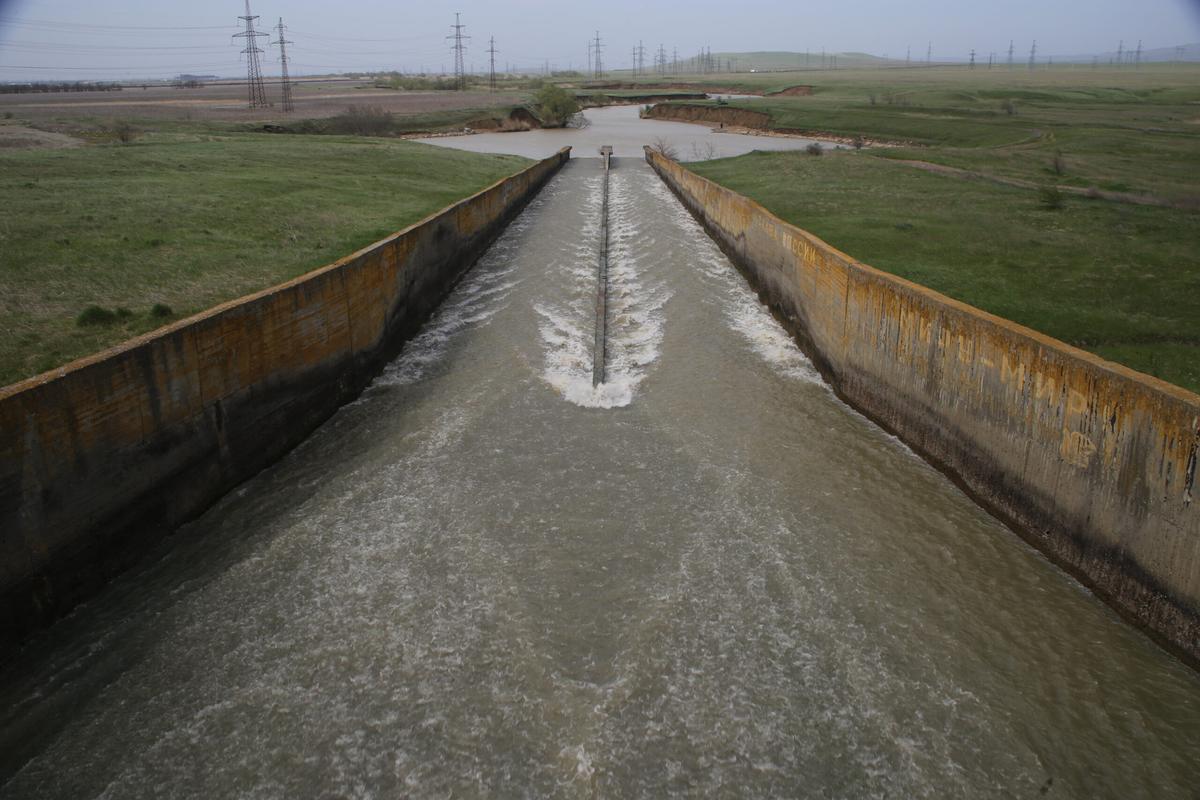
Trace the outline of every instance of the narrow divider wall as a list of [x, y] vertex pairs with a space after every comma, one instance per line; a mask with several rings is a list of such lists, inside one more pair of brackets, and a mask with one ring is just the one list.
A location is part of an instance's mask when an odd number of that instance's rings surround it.
[[159, 538], [199, 514], [230, 489], [281, 457], [342, 405], [357, 396], [414, 333], [511, 220], [571, 156], [566, 149], [367, 248], [289, 282], [237, 300], [43, 375], [0, 389], [0, 647], [11, 645], [83, 600]]
[[731, 257], [804, 348], [841, 397], [883, 425], [953, 477], [982, 504], [1192, 665], [1200, 664], [1200, 504], [1195, 482], [1200, 441], [1200, 396], [1113, 363], [861, 263], [806, 232], [780, 220], [753, 201], [701, 177], [647, 147], [645, 158]]

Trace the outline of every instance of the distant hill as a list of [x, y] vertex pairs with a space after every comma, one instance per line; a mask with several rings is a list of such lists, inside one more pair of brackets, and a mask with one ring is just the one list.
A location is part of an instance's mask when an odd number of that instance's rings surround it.
[[[880, 66], [886, 63], [882, 58], [864, 53], [835, 53], [776, 51], [762, 51], [760, 52], [714, 52], [711, 56], [712, 60], [718, 63], [719, 71], [725, 71], [731, 68], [735, 71], [744, 72], [752, 70], [765, 71], [774, 71], [829, 68], [835, 66], [842, 68], [870, 66]], [[681, 67], [693, 71], [690, 66], [697, 62], [695, 54], [685, 60], [681, 54]]]

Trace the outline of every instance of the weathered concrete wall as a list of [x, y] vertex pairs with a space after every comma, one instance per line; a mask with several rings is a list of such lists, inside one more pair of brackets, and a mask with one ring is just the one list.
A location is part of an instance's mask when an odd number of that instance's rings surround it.
[[279, 458], [367, 385], [515, 215], [570, 157], [569, 148], [357, 253], [287, 283], [229, 303], [97, 355], [0, 390], [0, 645], [10, 644], [69, 609], [137, 557], [144, 546], [197, 515], [228, 490]]
[[1195, 664], [1200, 660], [1200, 504], [1195, 483], [1200, 442], [1200, 396], [1120, 366], [861, 263], [769, 213], [758, 204], [647, 150], [647, 160], [748, 276], [843, 398], [885, 426], [961, 482], [976, 498], [1128, 616]]

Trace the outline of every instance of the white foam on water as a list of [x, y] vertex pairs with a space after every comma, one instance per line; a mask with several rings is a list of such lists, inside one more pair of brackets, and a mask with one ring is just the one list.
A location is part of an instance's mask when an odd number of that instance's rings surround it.
[[487, 324], [495, 315], [507, 307], [507, 298], [519, 281], [510, 278], [516, 267], [494, 269], [497, 259], [489, 258], [492, 263], [481, 263], [452, 293], [417, 336], [407, 344], [399, 357], [389, 364], [373, 384], [373, 387], [408, 385], [421, 380], [433, 365], [439, 362], [456, 336], [465, 330]]
[[696, 242], [696, 265], [718, 291], [724, 319], [730, 328], [741, 335], [755, 353], [784, 376], [805, 382], [823, 384], [820, 374], [783, 326], [774, 317], [703, 229], [682, 204], [660, 181], [656, 181], [650, 192], [672, 211], [675, 222], [689, 233], [689, 238]]
[[589, 179], [579, 240], [572, 250], [573, 261], [560, 271], [572, 279], [569, 296], [534, 306], [540, 318], [539, 329], [545, 349], [543, 380], [568, 401], [583, 407], [608, 409], [627, 406], [633, 401], [637, 388], [660, 353], [664, 320], [663, 307], [670, 295], [661, 281], [654, 281], [648, 273], [649, 251], [656, 242], [642, 223], [644, 214], [637, 201], [639, 188], [632, 185], [639, 177], [644, 187], [646, 176], [627, 176], [616, 172], [610, 180], [609, 256], [605, 382], [592, 386], [593, 353], [595, 328], [594, 299], [604, 178]]

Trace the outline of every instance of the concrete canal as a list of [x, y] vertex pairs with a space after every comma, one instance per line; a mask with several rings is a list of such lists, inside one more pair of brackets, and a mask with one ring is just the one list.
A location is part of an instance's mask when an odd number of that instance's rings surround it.
[[356, 797], [539, 796], [566, 797], [1152, 797], [1191, 796], [1200, 778], [1200, 680], [968, 500], [949, 481], [835, 398], [736, 271], [640, 158], [620, 149], [611, 174], [606, 378], [593, 387], [591, 355], [602, 173], [599, 159], [573, 160], [519, 217], [382, 377], [281, 462], [255, 477], [161, 547], [157, 555], [32, 642], [0, 682], [0, 795], [7, 797]]

